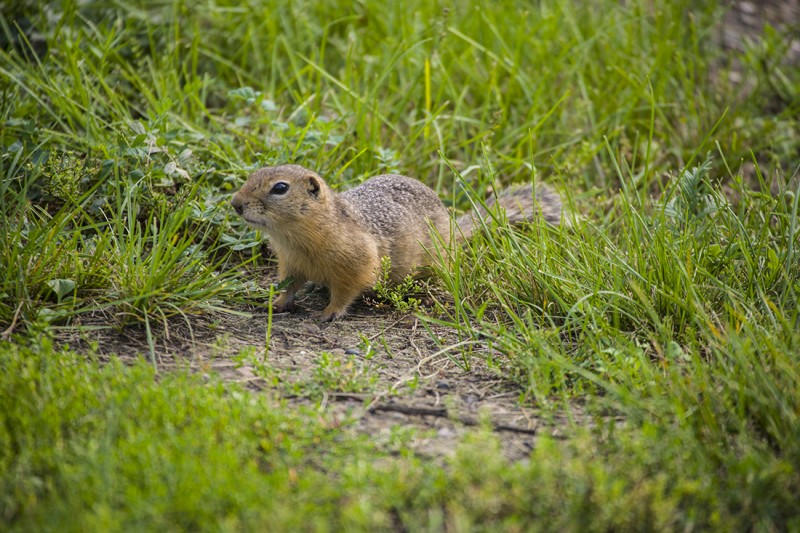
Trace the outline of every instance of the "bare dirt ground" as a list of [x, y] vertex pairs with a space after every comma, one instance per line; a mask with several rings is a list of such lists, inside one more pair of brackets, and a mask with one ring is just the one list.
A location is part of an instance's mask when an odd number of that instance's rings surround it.
[[[543, 417], [530, 398], [520, 402], [522, 390], [503, 375], [504, 355], [490, 352], [486, 344], [471, 345], [470, 367], [459, 366], [458, 355], [463, 345], [455, 332], [437, 326], [430, 331], [414, 316], [356, 303], [345, 319], [327, 324], [318, 323], [313, 314], [325, 306], [325, 295], [313, 294], [300, 298], [296, 312], [274, 316], [267, 355], [264, 350], [268, 319], [266, 309], [233, 309], [237, 314], [219, 312], [188, 319], [175, 319], [159, 329], [155, 346], [156, 365], [162, 373], [181, 366], [200, 373], [220, 375], [224, 380], [241, 383], [257, 394], [273, 394], [277, 400], [292, 405], [312, 406], [331, 420], [352, 420], [352, 427], [379, 443], [389, 442], [396, 431], [412, 431], [412, 448], [422, 455], [440, 457], [452, 454], [461, 438], [478, 425], [491, 428], [501, 440], [505, 455], [514, 460], [527, 457], [538, 435], [545, 433], [556, 436], [568, 431], [572, 423], [586, 427], [593, 421], [578, 404], [560, 416]], [[759, 2], [731, 2], [732, 10], [720, 23], [719, 39], [734, 53], [742, 51], [747, 39], [756, 39], [767, 22], [787, 31], [787, 65], [800, 65], [800, 38], [797, 23], [800, 19], [800, 0]], [[64, 331], [60, 340], [78, 349], [95, 343], [101, 356], [115, 354], [125, 359], [151, 357], [146, 335], [143, 328], [127, 328], [121, 331], [88, 329]], [[350, 373], [363, 382], [356, 392], [324, 392], [313, 384], [320, 382], [320, 362], [323, 357], [339, 362], [338, 374]], [[102, 325], [101, 316], [94, 322], [86, 318], [85, 326]]]
[[[717, 27], [715, 42], [729, 53], [724, 64], [716, 65], [720, 70], [714, 76], [724, 73], [732, 84], [738, 87], [742, 97], [752, 92], [757, 81], [745, 75], [743, 67], [743, 57], [758, 49], [762, 44], [761, 36], [767, 28], [779, 37], [775, 45], [779, 51], [779, 59], [772, 64], [762, 60], [758, 68], [769, 85], [776, 76], [775, 69], [800, 69], [800, 0], [766, 0], [754, 2], [735, 0], [722, 0], [728, 9]], [[789, 104], [777, 89], [772, 100], [766, 107], [775, 112], [779, 112]]]
[[[411, 449], [422, 455], [439, 457], [451, 454], [465, 433], [479, 426], [495, 431], [508, 458], [517, 459], [527, 457], [541, 431], [557, 437], [568, 427], [568, 417], [581, 425], [592, 423], [577, 404], [565, 415], [545, 418], [530, 401], [520, 402], [521, 389], [503, 376], [503, 354], [491, 353], [485, 344], [472, 344], [468, 369], [458, 357], [465, 344], [453, 332], [437, 326], [430, 331], [412, 314], [401, 314], [363, 302], [356, 303], [344, 319], [333, 323], [319, 323], [315, 316], [326, 304], [326, 294], [313, 293], [301, 296], [293, 313], [274, 314], [270, 335], [269, 350], [265, 357], [268, 318], [267, 309], [235, 310], [237, 314], [218, 312], [188, 319], [171, 319], [165, 328], [160, 326], [154, 352], [159, 373], [181, 367], [205, 374], [216, 374], [226, 381], [241, 383], [254, 392], [271, 394], [288, 405], [312, 406], [329, 420], [346, 420], [355, 431], [369, 434], [372, 441], [389, 443], [396, 431], [412, 432]], [[126, 328], [121, 331], [91, 328], [105, 322], [100, 318], [84, 321], [85, 330], [66, 330], [59, 340], [79, 350], [94, 343], [101, 358], [113, 355], [129, 360], [151, 357], [144, 328]], [[335, 376], [349, 376], [363, 385], [354, 392], [330, 392], [337, 385]], [[340, 363], [326, 382], [320, 371], [321, 358]], [[486, 363], [493, 357], [499, 362]]]
[[719, 42], [727, 49], [740, 53], [745, 52], [747, 47], [753, 40], [757, 40], [766, 25], [773, 27], [784, 36], [786, 45], [783, 62], [789, 65], [800, 66], [800, 13], [800, 0], [764, 0], [750, 1], [728, 0], [722, 3], [730, 6], [719, 27]]

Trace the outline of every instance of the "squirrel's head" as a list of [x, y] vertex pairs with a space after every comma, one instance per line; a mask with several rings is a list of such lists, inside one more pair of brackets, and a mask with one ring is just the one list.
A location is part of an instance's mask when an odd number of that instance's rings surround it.
[[314, 172], [298, 165], [283, 165], [274, 167], [264, 167], [253, 172], [242, 187], [233, 197], [231, 203], [235, 211], [253, 227], [271, 233], [290, 229], [292, 222], [305, 220], [309, 216], [313, 217], [316, 210], [327, 202], [330, 191], [322, 178]]

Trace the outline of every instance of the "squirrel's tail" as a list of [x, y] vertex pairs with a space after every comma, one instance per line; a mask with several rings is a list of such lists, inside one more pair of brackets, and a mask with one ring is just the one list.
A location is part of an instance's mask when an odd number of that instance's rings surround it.
[[475, 210], [458, 217], [457, 224], [456, 237], [460, 241], [469, 239], [481, 224], [480, 219], [489, 220], [487, 208], [491, 208], [496, 202], [504, 209], [506, 217], [511, 225], [530, 221], [539, 213], [545, 221], [553, 225], [558, 225], [562, 223], [563, 206], [559, 195], [547, 186], [538, 186], [534, 195], [532, 184], [509, 187], [501, 191], [496, 197], [492, 196], [484, 205], [478, 205]]

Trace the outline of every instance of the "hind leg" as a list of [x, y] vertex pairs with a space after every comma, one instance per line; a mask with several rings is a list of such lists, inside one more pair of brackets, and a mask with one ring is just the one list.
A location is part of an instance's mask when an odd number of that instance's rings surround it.
[[330, 286], [330, 300], [329, 304], [323, 311], [320, 317], [321, 321], [326, 322], [335, 320], [344, 316], [348, 308], [358, 296], [362, 293], [364, 289], [356, 287]]

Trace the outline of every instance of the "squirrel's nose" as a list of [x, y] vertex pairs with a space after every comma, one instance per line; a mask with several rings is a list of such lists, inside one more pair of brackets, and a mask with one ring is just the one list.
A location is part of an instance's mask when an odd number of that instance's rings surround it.
[[233, 196], [233, 197], [231, 201], [231, 204], [235, 211], [238, 215], [242, 215], [243, 209], [243, 202], [240, 197], [238, 193]]

